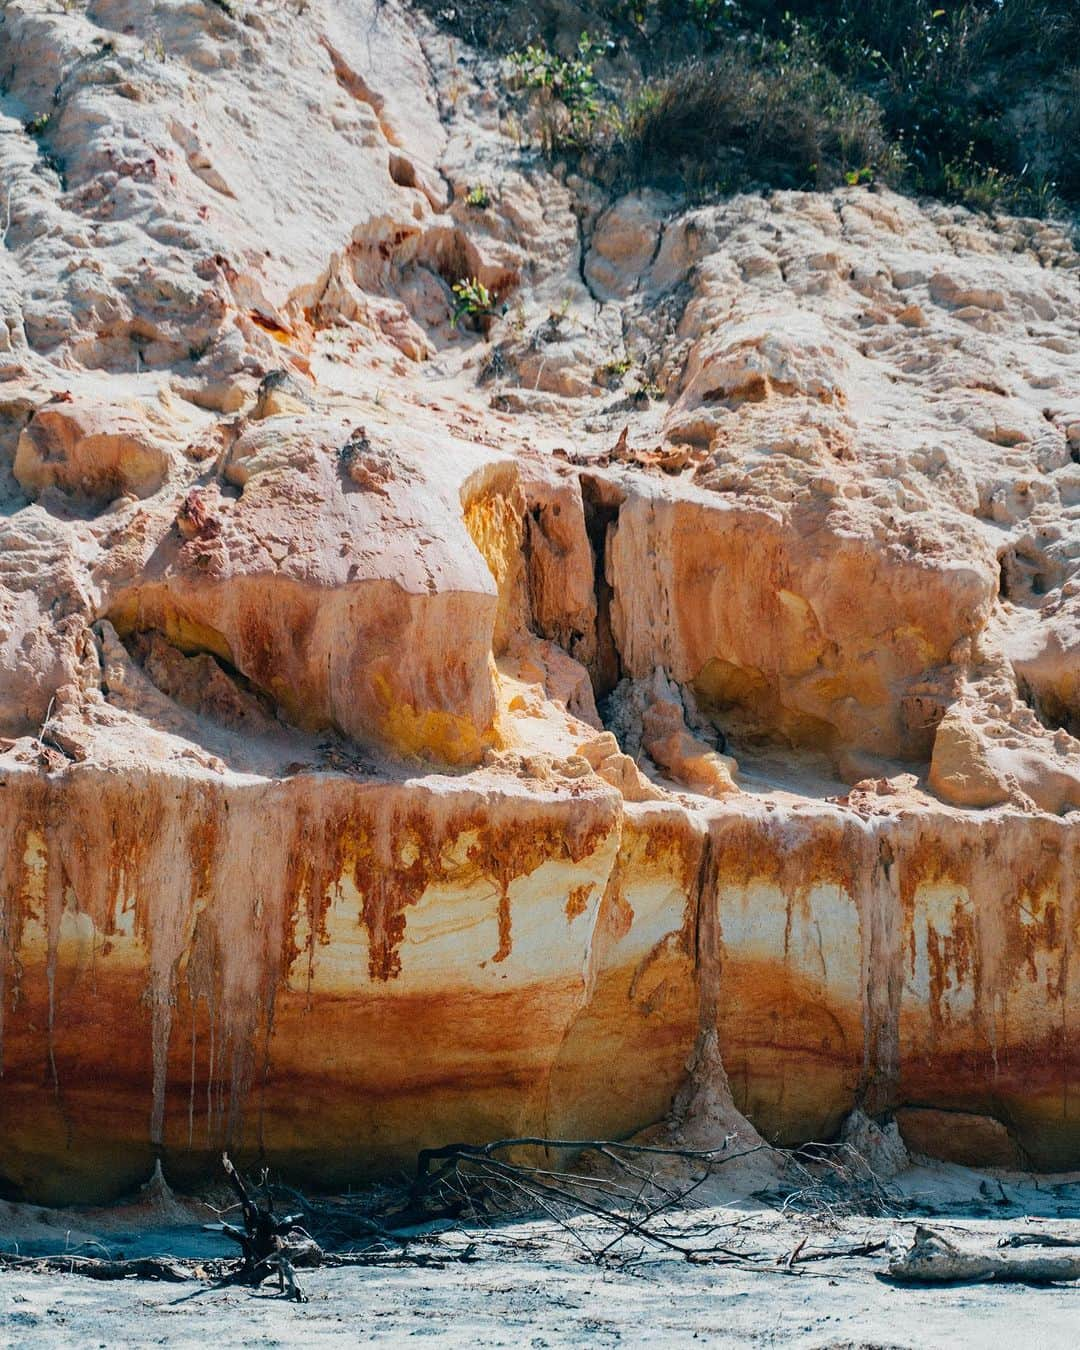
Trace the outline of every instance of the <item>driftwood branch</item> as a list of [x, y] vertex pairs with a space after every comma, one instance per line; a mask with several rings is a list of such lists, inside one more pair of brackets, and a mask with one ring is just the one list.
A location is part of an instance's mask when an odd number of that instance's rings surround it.
[[[1004, 1281], [1034, 1284], [1045, 1284], [1080, 1280], [1080, 1253], [1066, 1254], [1060, 1251], [1033, 1253], [1022, 1249], [1036, 1245], [1024, 1236], [1007, 1240], [1009, 1245], [988, 1250], [974, 1251], [960, 1248], [938, 1233], [921, 1225], [916, 1228], [912, 1245], [889, 1260], [888, 1275], [891, 1279], [904, 1282], [933, 1283]], [[1059, 1241], [1043, 1242], [1036, 1244], [1045, 1247], [1059, 1247]]]
[[1022, 1233], [1000, 1238], [997, 1244], [999, 1248], [1016, 1248], [1028, 1246], [1080, 1249], [1080, 1240], [1046, 1234], [1034, 1233]]
[[0, 1269], [29, 1271], [35, 1273], [75, 1274], [102, 1281], [122, 1280], [131, 1278], [178, 1283], [195, 1279], [193, 1271], [184, 1263], [167, 1258], [114, 1259], [68, 1255], [44, 1256], [28, 1256], [0, 1253]]
[[767, 1144], [757, 1144], [736, 1153], [728, 1153], [724, 1147], [710, 1150], [696, 1150], [669, 1146], [647, 1145], [611, 1140], [584, 1139], [572, 1140], [537, 1137], [520, 1137], [497, 1140], [483, 1145], [456, 1143], [434, 1148], [420, 1150], [417, 1156], [417, 1173], [419, 1177], [429, 1175], [432, 1161], [454, 1160], [458, 1157], [487, 1157], [516, 1148], [532, 1147], [552, 1151], [566, 1151], [578, 1153], [593, 1151], [608, 1155], [653, 1155], [702, 1162], [724, 1162], [769, 1148]]

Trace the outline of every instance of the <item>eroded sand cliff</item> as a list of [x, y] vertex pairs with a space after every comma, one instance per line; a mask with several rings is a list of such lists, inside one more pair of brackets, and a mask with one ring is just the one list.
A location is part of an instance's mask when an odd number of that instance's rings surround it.
[[[224, 1142], [320, 1181], [350, 1181], [453, 1137], [623, 1134], [665, 1118], [689, 1071], [727, 1073], [736, 1104], [767, 1137], [789, 1142], [834, 1134], [853, 1107], [906, 1119], [922, 1147], [947, 1146], [940, 1109], [1002, 1121], [1018, 1159], [1057, 1169], [1080, 1164], [1080, 1107], [1073, 1093], [1080, 925], [1080, 259], [1055, 226], [916, 203], [876, 189], [739, 198], [693, 210], [651, 192], [610, 200], [523, 150], [481, 58], [396, 4], [323, 0], [229, 13], [196, 0], [96, 0], [70, 8], [10, 0], [0, 22], [4, 243], [0, 261], [0, 1046], [0, 1175], [34, 1199], [101, 1198], [146, 1175], [156, 1154], [176, 1180], [195, 1179]], [[452, 325], [452, 283], [475, 276], [496, 298], [486, 334]]]

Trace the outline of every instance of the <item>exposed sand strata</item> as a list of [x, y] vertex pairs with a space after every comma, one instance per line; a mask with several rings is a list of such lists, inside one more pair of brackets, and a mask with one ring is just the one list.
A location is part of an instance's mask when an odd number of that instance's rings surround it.
[[[12, 74], [0, 115], [0, 175], [10, 211], [0, 284], [0, 721], [2, 1178], [34, 1197], [102, 1196], [145, 1176], [157, 1152], [171, 1175], [194, 1178], [223, 1143], [326, 1182], [378, 1171], [448, 1137], [627, 1132], [733, 1099], [766, 1136], [788, 1142], [835, 1134], [851, 1108], [928, 1127], [943, 1110], [989, 1120], [964, 1136], [1046, 1168], [1080, 1162], [1073, 1042], [1080, 789], [1080, 434], [1077, 254], [1056, 227], [920, 205], [866, 189], [739, 198], [691, 211], [650, 192], [610, 202], [583, 182], [559, 182], [515, 146], [493, 72], [392, 1], [323, 0], [230, 18], [219, 6], [94, 0], [82, 10], [11, 0], [0, 24], [0, 58]], [[496, 313], [454, 327], [451, 283], [473, 275], [493, 290]]]
[[338, 1181], [407, 1160], [415, 1148], [453, 1136], [622, 1133], [666, 1113], [700, 1037], [715, 1025], [736, 1102], [769, 1137], [789, 1141], [833, 1133], [855, 1102], [879, 1113], [906, 1104], [977, 1112], [1008, 1122], [1010, 1138], [1036, 1166], [1056, 1166], [1080, 1147], [1080, 1120], [1063, 1086], [1077, 1069], [1068, 1020], [1076, 998], [1076, 846], [1064, 825], [1045, 818], [918, 811], [869, 818], [828, 807], [726, 807], [706, 822], [671, 804], [631, 806], [587, 777], [570, 793], [489, 775], [388, 784], [306, 773], [284, 782], [160, 770], [117, 774], [83, 766], [49, 778], [13, 764], [5, 769], [4, 1084], [5, 1175], [32, 1195], [99, 1195], [132, 1183], [161, 1148], [170, 1174], [195, 1177], [221, 1143], [260, 1151], [291, 1171]]

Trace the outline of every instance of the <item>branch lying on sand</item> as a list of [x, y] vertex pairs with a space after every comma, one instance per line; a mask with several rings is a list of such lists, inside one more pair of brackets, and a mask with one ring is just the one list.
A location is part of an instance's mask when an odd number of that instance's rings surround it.
[[102, 1281], [121, 1280], [131, 1278], [179, 1283], [188, 1281], [196, 1277], [193, 1263], [180, 1261], [169, 1258], [108, 1259], [70, 1255], [37, 1257], [0, 1253], [0, 1270], [22, 1270], [36, 1273], [77, 1274]]
[[485, 1158], [517, 1148], [532, 1147], [547, 1151], [598, 1152], [619, 1162], [619, 1155], [652, 1155], [712, 1164], [720, 1164], [767, 1149], [769, 1145], [759, 1143], [738, 1152], [728, 1152], [724, 1147], [708, 1150], [696, 1150], [670, 1146], [648, 1145], [612, 1140], [565, 1140], [540, 1137], [521, 1137], [498, 1140], [482, 1145], [458, 1143], [420, 1150], [417, 1156], [417, 1177], [422, 1178], [430, 1174], [432, 1161], [452, 1161], [458, 1157]]
[[1017, 1235], [1003, 1240], [996, 1249], [975, 1251], [962, 1249], [932, 1230], [921, 1225], [916, 1228], [912, 1245], [891, 1258], [888, 1267], [888, 1278], [903, 1282], [936, 1283], [1003, 1281], [1037, 1284], [1077, 1281], [1080, 1277], [1080, 1252], [1069, 1255], [1059, 1251], [1049, 1254], [1033, 1254], [1015, 1249], [1030, 1246], [1080, 1248], [1080, 1243], [1037, 1235]]

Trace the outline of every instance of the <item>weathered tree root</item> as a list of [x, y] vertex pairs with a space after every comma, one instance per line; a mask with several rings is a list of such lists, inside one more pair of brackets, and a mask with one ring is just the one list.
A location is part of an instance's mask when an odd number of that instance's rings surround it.
[[308, 1302], [307, 1296], [296, 1277], [295, 1265], [320, 1265], [323, 1254], [321, 1248], [300, 1225], [302, 1215], [296, 1214], [279, 1218], [275, 1215], [268, 1194], [264, 1208], [259, 1208], [250, 1197], [239, 1174], [227, 1154], [223, 1152], [222, 1163], [229, 1181], [239, 1200], [244, 1224], [243, 1230], [226, 1223], [219, 1225], [223, 1233], [242, 1247], [243, 1263], [226, 1278], [226, 1283], [244, 1283], [255, 1287], [276, 1273], [280, 1291], [296, 1302]]

